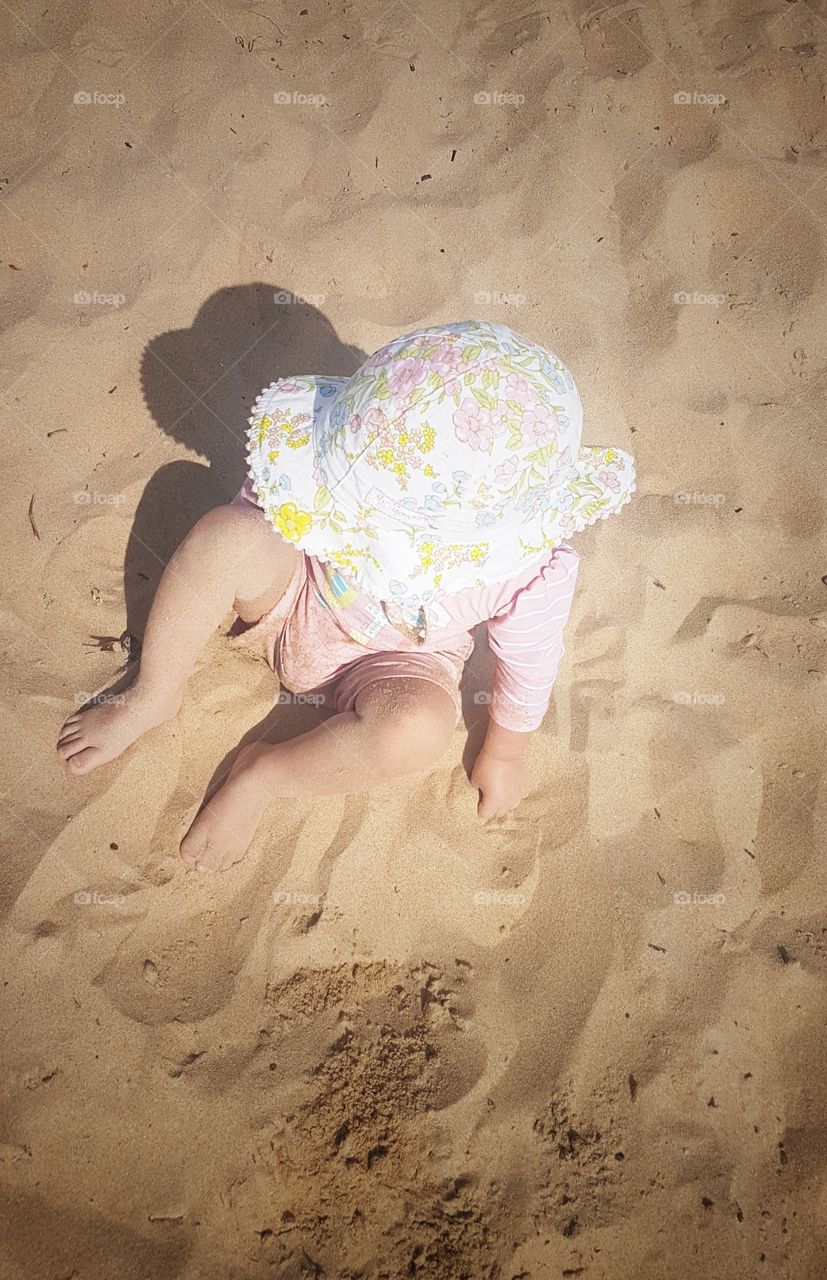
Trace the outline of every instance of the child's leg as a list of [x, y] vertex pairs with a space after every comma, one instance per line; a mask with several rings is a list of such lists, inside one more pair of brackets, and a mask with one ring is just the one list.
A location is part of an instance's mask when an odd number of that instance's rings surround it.
[[177, 715], [185, 685], [206, 642], [233, 606], [244, 621], [255, 621], [275, 605], [290, 581], [299, 553], [273, 530], [260, 511], [239, 506], [222, 506], [208, 513], [194, 527], [172, 557], [162, 577], [148, 619], [138, 675], [120, 703], [100, 704], [68, 718], [59, 737], [58, 751], [72, 773], [84, 774], [116, 757], [147, 730]]
[[423, 678], [378, 679], [359, 693], [352, 711], [339, 714], [300, 736], [276, 745], [256, 744], [242, 750], [223, 786], [198, 816], [181, 844], [181, 859], [203, 871], [224, 870], [243, 856], [269, 803], [277, 796], [348, 794], [378, 789], [395, 776], [428, 769], [442, 755], [451, 740], [456, 720], [455, 704], [446, 690]]

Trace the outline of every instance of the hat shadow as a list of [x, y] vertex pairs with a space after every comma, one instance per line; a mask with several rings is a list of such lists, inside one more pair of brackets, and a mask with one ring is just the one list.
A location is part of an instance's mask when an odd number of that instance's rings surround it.
[[141, 384], [145, 402], [161, 431], [204, 459], [179, 459], [166, 463], [150, 478], [139, 501], [125, 555], [124, 582], [128, 634], [140, 643], [159, 580], [173, 552], [193, 525], [211, 508], [232, 500], [246, 477], [246, 432], [252, 403], [263, 387], [279, 377], [312, 373], [347, 377], [365, 361], [366, 353], [339, 340], [329, 319], [315, 306], [291, 301], [276, 303], [275, 297], [290, 299], [292, 295], [275, 284], [258, 282], [221, 289], [203, 302], [190, 328], [167, 331], [148, 341], [141, 360]]

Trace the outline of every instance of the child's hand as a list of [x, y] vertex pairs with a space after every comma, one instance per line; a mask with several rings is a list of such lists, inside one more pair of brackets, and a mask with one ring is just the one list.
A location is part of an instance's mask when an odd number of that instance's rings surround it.
[[481, 791], [477, 809], [478, 815], [482, 821], [501, 815], [518, 806], [528, 792], [526, 764], [522, 758], [502, 759], [487, 755], [484, 748], [478, 756], [471, 773], [470, 784]]

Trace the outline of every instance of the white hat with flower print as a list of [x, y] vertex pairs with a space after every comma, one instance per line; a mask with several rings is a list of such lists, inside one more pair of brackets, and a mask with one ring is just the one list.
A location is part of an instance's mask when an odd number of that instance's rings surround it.
[[635, 487], [634, 459], [619, 448], [581, 447], [582, 407], [571, 373], [550, 351], [502, 325], [469, 320], [422, 329], [393, 340], [373, 354], [350, 378], [298, 377], [275, 381], [258, 396], [250, 419], [248, 468], [260, 504], [282, 537], [338, 570], [377, 602], [391, 602], [409, 615], [444, 595], [514, 577], [582, 528], [612, 514], [628, 501]]

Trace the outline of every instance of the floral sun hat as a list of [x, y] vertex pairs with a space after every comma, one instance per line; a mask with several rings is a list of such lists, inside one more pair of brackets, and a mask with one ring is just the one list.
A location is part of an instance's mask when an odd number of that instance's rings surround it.
[[333, 569], [339, 570], [377, 602], [388, 602], [410, 618], [441, 596], [514, 577], [578, 531], [618, 510], [635, 491], [633, 458], [618, 448], [581, 447], [582, 406], [571, 374], [551, 352], [501, 325], [471, 320], [416, 330], [381, 347], [349, 379], [306, 376], [276, 380], [258, 396], [250, 419], [248, 471], [259, 502], [280, 535]]

